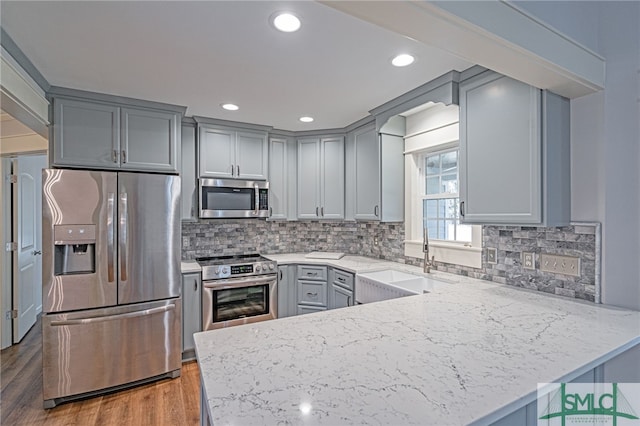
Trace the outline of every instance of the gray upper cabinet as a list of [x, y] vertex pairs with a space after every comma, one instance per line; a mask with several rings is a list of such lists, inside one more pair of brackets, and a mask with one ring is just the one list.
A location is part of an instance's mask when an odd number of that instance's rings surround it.
[[198, 216], [198, 202], [196, 164], [196, 139], [195, 134], [196, 128], [194, 120], [183, 119], [181, 130], [181, 167], [180, 171], [181, 179], [181, 216], [182, 220], [195, 221]]
[[359, 220], [377, 220], [387, 222], [399, 222], [404, 220], [404, 145], [403, 136], [376, 132], [375, 123], [370, 123], [354, 130], [349, 133], [347, 139], [346, 155], [347, 161], [346, 167], [347, 179], [346, 189], [348, 204], [347, 218]]
[[345, 186], [344, 153], [344, 136], [339, 136], [308, 138], [298, 140], [298, 186], [297, 195], [298, 219], [344, 219], [344, 190]]
[[178, 172], [180, 157], [179, 147], [181, 134], [179, 127], [184, 108], [99, 94], [54, 87], [52, 96], [53, 116], [52, 165], [62, 167], [73, 167], [174, 173]]
[[493, 72], [485, 72], [460, 84], [460, 206], [463, 223], [486, 224], [532, 224], [548, 226], [566, 226], [570, 220], [569, 104], [569, 100]]
[[296, 219], [295, 206], [296, 186], [296, 148], [295, 141], [292, 137], [276, 136], [271, 136], [269, 142], [269, 190], [270, 220], [291, 220]]
[[122, 120], [121, 147], [121, 168], [129, 170], [141, 170], [173, 172], [177, 170], [180, 157], [178, 146], [180, 128], [177, 114], [133, 108], [122, 108], [121, 113]]
[[199, 172], [199, 177], [231, 179], [266, 180], [268, 175], [268, 145], [266, 132], [256, 132], [203, 124], [199, 124], [198, 140]]
[[110, 169], [117, 169], [121, 166], [119, 162], [120, 148], [120, 107], [101, 103], [61, 98], [53, 98], [53, 164], [57, 166], [63, 166], [92, 167]]
[[354, 196], [355, 204], [354, 218], [362, 220], [380, 220], [380, 157], [379, 136], [376, 131], [374, 122], [372, 124], [356, 130], [349, 136], [348, 141], [353, 144], [354, 156], [353, 173], [355, 173], [355, 192]]

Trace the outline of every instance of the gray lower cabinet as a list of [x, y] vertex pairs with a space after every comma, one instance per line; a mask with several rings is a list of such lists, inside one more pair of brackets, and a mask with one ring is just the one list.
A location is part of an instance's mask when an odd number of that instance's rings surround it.
[[[180, 107], [168, 111], [152, 108], [139, 107], [116, 102], [110, 102], [101, 99], [110, 99], [107, 95], [96, 94], [101, 100], [85, 99], [53, 95], [52, 166], [74, 167], [174, 173], [178, 172], [180, 157], [180, 125], [182, 114], [177, 111]], [[74, 92], [71, 90], [62, 89], [66, 92]]]
[[207, 118], [193, 117], [198, 123], [198, 177], [209, 178], [263, 180], [268, 179], [268, 144], [266, 131], [254, 131], [209, 124]]
[[354, 274], [334, 268], [329, 268], [329, 303], [328, 305], [329, 309], [333, 309], [351, 306], [354, 306]]
[[328, 308], [327, 275], [327, 266], [305, 265], [295, 265], [296, 271], [296, 290], [297, 314], [316, 312], [320, 310], [325, 310]]
[[296, 268], [295, 265], [285, 265], [281, 266], [278, 266], [278, 283], [277, 287], [278, 291], [278, 318], [282, 318], [297, 315], [296, 279], [295, 272]]
[[[290, 271], [295, 269], [295, 298], [297, 305], [296, 314], [301, 314], [350, 306], [354, 305], [354, 274], [338, 269], [331, 267], [315, 265], [289, 265]], [[289, 297], [292, 293], [290, 287], [289, 290]], [[279, 301], [281, 296], [279, 293]]]
[[195, 358], [195, 346], [193, 336], [194, 333], [202, 331], [201, 310], [201, 275], [198, 271], [194, 273], [186, 273], [182, 275], [182, 297], [183, 303], [182, 316], [182, 340], [183, 344], [182, 355], [182, 360], [187, 360]]
[[491, 71], [487, 71], [460, 83], [460, 167], [459, 172], [461, 222], [475, 224], [512, 224], [554, 226], [568, 225], [570, 217], [570, 174], [569, 143], [569, 101], [548, 91], [544, 91]]
[[298, 177], [297, 200], [297, 214], [299, 219], [344, 219], [345, 211], [345, 197], [344, 136], [328, 136], [326, 137], [311, 137], [298, 140]]

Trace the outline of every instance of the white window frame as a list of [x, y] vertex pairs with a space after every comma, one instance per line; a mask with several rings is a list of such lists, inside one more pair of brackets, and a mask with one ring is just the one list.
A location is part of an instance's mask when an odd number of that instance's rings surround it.
[[[458, 121], [452, 122], [451, 121], [439, 126], [434, 126], [430, 129], [414, 135], [406, 135], [405, 141], [405, 256], [423, 259], [424, 255], [422, 248], [422, 232], [423, 227], [421, 185], [420, 170], [420, 159], [425, 152], [435, 152], [457, 148], [459, 144], [459, 130]], [[437, 240], [430, 240], [430, 255], [435, 256], [435, 261], [475, 268], [482, 268], [482, 227], [478, 225], [472, 225], [472, 243]]]

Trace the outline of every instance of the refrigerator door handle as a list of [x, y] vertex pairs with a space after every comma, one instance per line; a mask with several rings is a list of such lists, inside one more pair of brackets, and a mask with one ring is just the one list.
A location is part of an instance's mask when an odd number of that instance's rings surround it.
[[79, 325], [103, 322], [114, 320], [120, 320], [124, 319], [151, 315], [154, 314], [166, 312], [175, 309], [175, 305], [173, 304], [139, 311], [120, 314], [95, 317], [74, 319], [55, 321], [51, 321], [51, 326], [58, 326]]
[[108, 282], [113, 282], [115, 277], [114, 276], [114, 267], [115, 247], [114, 243], [115, 201], [115, 194], [109, 192], [107, 202], [107, 266]]
[[127, 250], [127, 222], [128, 218], [127, 197], [127, 193], [120, 193], [120, 219], [119, 223], [120, 229], [119, 235], [120, 249], [120, 279], [123, 283], [127, 281], [127, 259], [128, 255]]

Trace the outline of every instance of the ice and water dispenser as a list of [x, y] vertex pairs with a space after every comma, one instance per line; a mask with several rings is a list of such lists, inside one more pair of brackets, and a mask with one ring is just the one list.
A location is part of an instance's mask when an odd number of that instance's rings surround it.
[[95, 256], [96, 234], [96, 225], [54, 225], [54, 242], [55, 246], [54, 255], [54, 275], [87, 274], [95, 273]]

